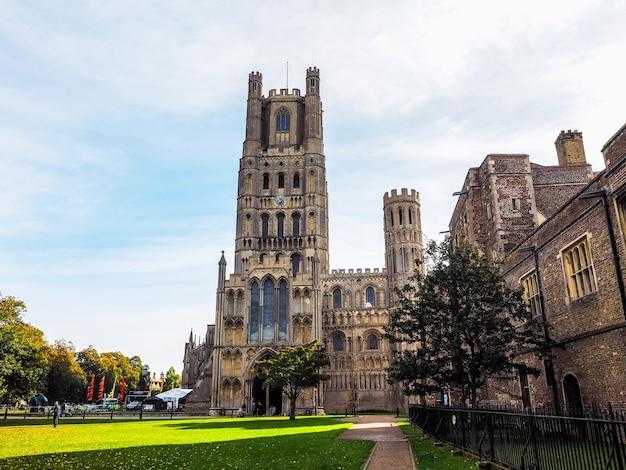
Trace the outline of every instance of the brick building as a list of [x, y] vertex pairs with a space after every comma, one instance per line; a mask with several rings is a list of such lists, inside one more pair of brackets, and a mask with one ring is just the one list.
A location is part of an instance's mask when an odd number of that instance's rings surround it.
[[626, 184], [626, 126], [623, 126], [602, 148], [606, 168], [595, 175], [586, 162], [581, 132], [561, 132], [555, 143], [559, 166], [549, 167], [532, 164], [526, 155], [489, 155], [479, 168], [470, 168], [450, 223], [452, 240], [466, 239], [476, 248], [495, 258], [505, 258], [504, 273], [509, 282], [523, 286], [530, 309], [546, 323], [545, 335], [550, 347], [545, 350], [543, 363], [530, 355], [525, 358], [528, 364], [543, 369], [543, 375], [537, 378], [520, 371], [518, 384], [495, 384], [485, 392], [485, 399], [500, 402], [519, 402], [525, 406], [562, 408], [575, 412], [594, 403], [626, 407], [626, 304], [623, 281], [625, 260]]

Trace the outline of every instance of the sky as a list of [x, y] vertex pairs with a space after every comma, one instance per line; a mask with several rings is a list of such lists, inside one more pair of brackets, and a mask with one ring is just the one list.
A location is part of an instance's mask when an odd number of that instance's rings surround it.
[[492, 153], [525, 153], [537, 164], [557, 165], [554, 141], [561, 130], [582, 130], [588, 163], [597, 171], [604, 169], [601, 147], [625, 123], [626, 93], [623, 70], [626, 51], [626, 3], [621, 0], [510, 1], [423, 0], [215, 1], [47, 1], [0, 0], [0, 293], [26, 302], [25, 321], [43, 330], [48, 341], [70, 340], [78, 351], [87, 347], [139, 356], [157, 374], [172, 366], [181, 373], [185, 342], [191, 333], [203, 337], [207, 326], [214, 322], [218, 262], [223, 250], [232, 273], [238, 168], [244, 139], [248, 73], [263, 73], [263, 90], [304, 87], [306, 68], [320, 68], [329, 203], [331, 268], [383, 268], [384, 262], [382, 207], [384, 192], [407, 187], [419, 191], [424, 240], [441, 240], [457, 200], [451, 194], [461, 188], [468, 170]]

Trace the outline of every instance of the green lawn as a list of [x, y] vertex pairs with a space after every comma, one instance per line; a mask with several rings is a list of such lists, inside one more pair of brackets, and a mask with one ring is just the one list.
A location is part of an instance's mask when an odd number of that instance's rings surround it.
[[293, 421], [281, 417], [277, 418], [143, 420], [126, 421], [62, 419], [59, 427], [53, 428], [50, 420], [42, 419], [16, 420], [0, 420], [0, 469], [97, 469], [128, 468], [151, 469], [177, 468], [200, 469], [362, 469], [375, 442], [336, 440], [337, 436], [352, 425], [329, 417], [300, 417]]
[[446, 446], [437, 446], [430, 440], [426, 439], [422, 439], [423, 435], [420, 430], [416, 430], [407, 422], [399, 423], [402, 430], [409, 438], [414, 458], [417, 463], [418, 470], [476, 470], [478, 467], [475, 462], [471, 459], [453, 455], [450, 448]]
[[[54, 428], [50, 419], [16, 419], [0, 420], [0, 469], [169, 469], [312, 469], [362, 469], [375, 443], [368, 441], [337, 440], [337, 436], [353, 424], [331, 417], [299, 417], [292, 422], [287, 418], [219, 418], [126, 420], [63, 418], [58, 428]], [[399, 423], [403, 431], [408, 435], [419, 470], [476, 470], [476, 466], [461, 457], [452, 456], [449, 448], [435, 446], [407, 423]]]

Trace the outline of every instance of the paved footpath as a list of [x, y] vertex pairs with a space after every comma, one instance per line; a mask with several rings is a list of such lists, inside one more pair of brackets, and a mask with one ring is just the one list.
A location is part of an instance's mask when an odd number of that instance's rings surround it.
[[339, 439], [362, 440], [372, 440], [377, 442], [363, 470], [415, 470], [414, 460], [410, 446], [406, 436], [396, 424], [401, 419], [387, 415], [369, 415], [345, 419], [346, 421], [355, 422], [354, 426], [340, 435]]

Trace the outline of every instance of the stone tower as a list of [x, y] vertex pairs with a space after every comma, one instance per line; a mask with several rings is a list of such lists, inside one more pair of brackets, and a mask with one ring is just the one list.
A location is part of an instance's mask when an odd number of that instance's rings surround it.
[[417, 267], [416, 262], [422, 259], [423, 247], [419, 194], [415, 191], [402, 188], [399, 195], [395, 189], [390, 193], [385, 193], [383, 200], [385, 247], [385, 259], [389, 282], [389, 290], [392, 297], [391, 305], [395, 299], [394, 289], [403, 287]]
[[562, 130], [557, 138], [555, 142], [559, 166], [583, 165], [587, 163], [583, 143], [582, 132], [569, 130], [566, 132]]
[[321, 300], [319, 286], [320, 275], [328, 271], [328, 206], [325, 161], [323, 148], [322, 104], [320, 98], [320, 77], [318, 68], [308, 68], [306, 75], [306, 94], [302, 96], [299, 89], [270, 90], [267, 98], [262, 94], [262, 75], [256, 71], [249, 75], [245, 141], [239, 167], [234, 272], [226, 280], [226, 260], [220, 260], [216, 312], [216, 336], [213, 354], [212, 407], [225, 408], [261, 403], [262, 409], [272, 407], [279, 413], [282, 407], [279, 391], [264, 391], [252, 371], [255, 361], [274, 355], [281, 346], [302, 344], [321, 337]]

